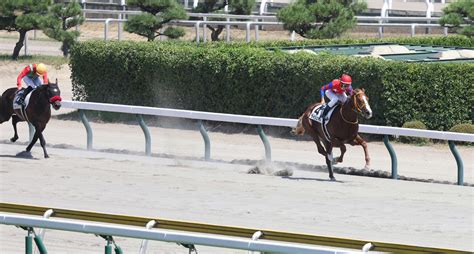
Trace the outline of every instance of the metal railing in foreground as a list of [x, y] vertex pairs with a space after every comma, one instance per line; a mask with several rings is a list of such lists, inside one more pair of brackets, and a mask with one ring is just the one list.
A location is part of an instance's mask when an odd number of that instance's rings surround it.
[[[365, 246], [371, 246], [371, 250], [382, 252], [407, 253], [469, 253], [463, 251], [398, 244], [341, 238], [258, 229], [235, 227], [193, 222], [177, 221], [157, 218], [120, 215], [83, 211], [5, 203], [0, 203], [0, 212], [42, 216], [47, 210], [53, 210], [53, 218], [69, 219], [96, 222], [111, 223], [128, 226], [144, 227], [151, 221], [155, 221], [154, 226], [148, 227], [155, 230], [113, 226], [107, 227], [95, 224], [80, 222], [69, 222], [47, 219], [34, 219], [29, 217], [6, 214], [0, 214], [0, 224], [55, 229], [97, 234], [108, 236], [119, 236], [155, 240], [221, 247], [261, 251], [271, 251], [279, 253], [336, 253], [344, 253], [344, 250], [337, 250], [319, 247], [314, 245], [360, 250]], [[250, 240], [256, 232], [261, 232], [260, 240]], [[183, 231], [179, 233], [164, 231], [161, 230], [170, 230]], [[200, 235], [182, 232], [192, 232], [212, 235]]]
[[[198, 120], [199, 129], [204, 140], [205, 151], [204, 152], [204, 157], [207, 161], [211, 159], [210, 139], [202, 123], [202, 120], [249, 124], [257, 126], [257, 131], [264, 145], [265, 151], [265, 157], [267, 161], [271, 161], [271, 146], [262, 128], [262, 125], [286, 127], [295, 127], [297, 123], [296, 119], [253, 116], [228, 114], [186, 110], [124, 105], [74, 101], [63, 101], [63, 107], [78, 109], [79, 114], [87, 132], [87, 149], [91, 150], [93, 146], [93, 133], [86, 116], [83, 110], [91, 110], [135, 114], [144, 133], [145, 137], [145, 152], [148, 156], [151, 155], [151, 137], [148, 129], [141, 115], [149, 115], [193, 119]], [[412, 129], [381, 126], [365, 125], [361, 124], [359, 127], [359, 132], [363, 133], [384, 135], [383, 141], [391, 157], [391, 171], [393, 179], [398, 179], [398, 165], [396, 153], [389, 141], [389, 135], [418, 137], [442, 140], [447, 140], [451, 151], [457, 163], [457, 181], [458, 185], [464, 185], [464, 168], [462, 159], [453, 141], [474, 142], [474, 134], [459, 133]]]

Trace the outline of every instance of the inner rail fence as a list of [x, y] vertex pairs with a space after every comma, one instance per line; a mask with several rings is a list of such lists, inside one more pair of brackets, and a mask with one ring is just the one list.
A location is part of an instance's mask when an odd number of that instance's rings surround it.
[[[259, 41], [259, 32], [263, 26], [283, 26], [283, 23], [278, 21], [276, 16], [260, 15], [242, 15], [226, 14], [204, 13], [187, 13], [191, 17], [203, 18], [200, 20], [173, 20], [169, 24], [182, 25], [191, 25], [195, 27], [195, 39], [198, 44], [201, 40], [205, 43], [208, 39], [206, 25], [225, 25], [225, 38], [226, 42], [231, 42], [231, 26], [245, 26], [246, 35], [245, 42], [251, 42], [251, 28], [253, 27], [255, 31], [255, 41]], [[437, 23], [440, 19], [436, 17], [385, 17], [379, 16], [375, 17], [369, 16], [357, 16], [357, 26], [366, 27], [378, 27], [378, 37], [383, 38], [385, 27], [391, 27], [406, 28], [410, 29], [410, 36], [415, 36], [417, 28], [426, 28], [430, 34], [432, 28], [443, 28], [443, 35], [448, 36], [448, 27], [444, 27]], [[126, 22], [129, 15], [136, 15], [141, 13], [140, 11], [118, 10], [93, 10], [83, 9], [84, 14], [89, 13], [116, 15], [116, 18], [85, 18], [86, 22], [104, 23], [104, 41], [110, 40], [109, 31], [110, 23], [117, 23], [117, 39], [122, 41], [123, 33], [123, 23]], [[24, 42], [24, 54], [28, 56], [29, 38], [29, 33], [26, 34]], [[293, 30], [289, 36], [291, 41], [296, 41], [296, 34]], [[33, 30], [33, 39], [37, 38], [36, 30]], [[208, 20], [209, 18], [216, 19], [224, 19], [220, 21], [214, 20]], [[78, 24], [75, 31], [80, 31], [80, 27]], [[235, 18], [237, 21], [230, 20]], [[159, 39], [165, 39], [160, 36]]]
[[[212, 121], [237, 123], [255, 125], [259, 136], [264, 146], [266, 162], [271, 162], [272, 158], [271, 151], [271, 145], [263, 130], [262, 126], [295, 127], [297, 124], [297, 119], [280, 118], [256, 116], [217, 113], [187, 110], [126, 105], [63, 100], [62, 104], [64, 108], [77, 109], [81, 120], [85, 128], [87, 135], [87, 150], [93, 150], [93, 131], [85, 114], [85, 110], [134, 114], [145, 136], [145, 154], [151, 157], [151, 136], [148, 128], [143, 118], [143, 115], [163, 116], [168, 117], [191, 119], [197, 120], [197, 128], [201, 133], [204, 143], [204, 159], [208, 161], [211, 160], [211, 144], [209, 136], [204, 126], [202, 121]], [[396, 153], [389, 141], [389, 136], [407, 136], [443, 140], [447, 141], [451, 152], [456, 160], [457, 170], [457, 185], [464, 185], [464, 168], [463, 161], [460, 154], [456, 148], [455, 141], [474, 142], [474, 134], [460, 133], [392, 127], [360, 124], [359, 129], [360, 133], [383, 135], [383, 141], [391, 157], [391, 179], [398, 179], [398, 162]], [[32, 136], [32, 131], [30, 125], [30, 139]]]
[[[255, 41], [259, 41], [259, 32], [263, 26], [269, 25], [272, 26], [283, 26], [283, 23], [278, 21], [268, 21], [258, 18], [258, 16], [248, 16], [249, 21], [231, 21], [229, 17], [225, 20], [218, 21], [214, 20], [208, 20], [208, 18], [213, 16], [203, 16], [203, 20], [174, 20], [170, 22], [170, 24], [181, 25], [191, 25], [195, 27], [195, 31], [196, 43], [200, 42], [201, 32], [204, 43], [207, 39], [207, 25], [225, 25], [226, 27], [225, 38], [226, 42], [230, 42], [231, 26], [245, 26], [246, 36], [246, 42], [251, 42], [250, 31], [253, 27], [255, 31]], [[385, 18], [377, 19], [372, 19], [368, 17], [366, 22], [358, 22], [356, 26], [365, 27], [378, 27], [378, 37], [383, 38], [384, 31], [383, 28], [388, 27], [408, 28], [412, 37], [416, 35], [416, 28], [443, 28], [443, 33], [446, 37], [448, 34], [448, 28], [444, 27], [437, 23], [428, 23], [431, 21], [426, 20], [427, 23], [403, 23], [406, 19], [388, 19], [391, 20], [399, 20], [399, 23], [384, 23]], [[117, 40], [122, 40], [123, 28], [122, 23], [126, 22], [128, 19], [120, 18], [87, 18], [85, 22], [95, 22], [104, 23], [104, 40], [109, 40], [108, 32], [110, 23], [118, 23], [117, 36]], [[289, 36], [291, 41], [296, 41], [296, 35], [294, 31]], [[379, 23], [371, 23], [371, 21], [375, 21], [379, 19]], [[81, 30], [78, 26], [76, 29]]]
[[42, 240], [44, 236], [44, 229], [41, 234], [35, 234], [34, 228], [49, 229], [101, 235], [106, 241], [105, 254], [111, 253], [111, 242], [116, 246], [116, 253], [122, 253], [118, 243], [112, 241], [115, 236], [143, 239], [141, 244], [139, 254], [146, 253], [147, 249], [147, 241], [151, 240], [218, 247], [276, 253], [307, 253], [320, 254], [365, 253], [371, 251], [397, 253], [410, 253], [414, 254], [433, 253], [463, 254], [469, 252], [457, 250], [361, 240], [297, 233], [251, 228], [247, 228], [171, 220], [159, 218], [99, 213], [95, 212], [7, 203], [0, 203], [0, 224], [19, 226], [28, 232], [25, 239], [26, 245], [26, 254], [32, 254], [32, 241], [33, 235], [40, 254], [46, 253], [46, 247]]

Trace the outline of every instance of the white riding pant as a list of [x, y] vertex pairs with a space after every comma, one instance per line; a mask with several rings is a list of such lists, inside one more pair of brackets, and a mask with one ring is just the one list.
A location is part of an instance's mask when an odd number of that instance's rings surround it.
[[36, 88], [39, 86], [43, 85], [43, 79], [40, 77], [31, 78], [27, 76], [26, 76], [22, 79], [26, 84], [26, 85], [35, 89]]
[[330, 100], [330, 102], [328, 104], [331, 108], [335, 106], [338, 101], [342, 101], [340, 102], [343, 103], [347, 100], [347, 96], [345, 92], [341, 94], [337, 94], [335, 93], [331, 90], [326, 90], [325, 94]]

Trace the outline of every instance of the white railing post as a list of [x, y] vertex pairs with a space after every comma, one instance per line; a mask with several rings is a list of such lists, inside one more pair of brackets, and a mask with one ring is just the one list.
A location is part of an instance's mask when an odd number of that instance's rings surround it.
[[[230, 42], [230, 25], [226, 25], [226, 42]], [[227, 4], [224, 8], [224, 11], [227, 15], [228, 11], [228, 6]], [[226, 21], [229, 22], [230, 20], [230, 18], [226, 18]]]
[[[384, 0], [383, 5], [381, 11], [381, 20], [378, 22], [381, 24], [385, 23], [385, 22], [384, 18], [388, 17], [388, 10], [390, 9], [390, 5], [389, 0]], [[381, 26], [379, 28], [379, 38], [382, 38], [383, 36], [384, 28], [385, 27]]]
[[[207, 42], [207, 25], [204, 24], [203, 27], [203, 42]], [[203, 17], [203, 21], [205, 22], [207, 21], [207, 17]]]
[[[144, 239], [141, 243], [139, 254], [146, 254], [147, 250], [148, 240]], [[146, 224], [146, 228], [147, 230], [151, 230], [157, 223], [155, 220], [151, 220]]]
[[[255, 41], [259, 41], [259, 25], [255, 24], [255, 29], [254, 27], [255, 31]], [[256, 19], [255, 18], [254, 22], [258, 22], [260, 20]]]
[[[431, 18], [432, 14], [432, 13], [434, 10], [434, 5], [432, 1], [433, 0], [425, 0], [427, 10], [426, 8], [426, 18]], [[428, 28], [427, 26], [426, 31], [429, 35], [431, 32], [431, 28], [429, 27]], [[429, 24], [432, 22], [428, 21], [426, 22]]]
[[[253, 234], [251, 239], [253, 240], [251, 241], [256, 241], [264, 234], [260, 231], [258, 231]], [[248, 250], [248, 254], [261, 254], [261, 252], [249, 251]]]
[[[118, 18], [120, 21], [118, 23], [118, 40], [120, 41], [122, 37], [123, 27], [122, 21], [120, 20], [123, 20], [125, 15], [123, 12], [120, 12]], [[126, 9], [126, 5], [125, 0], [121, 0], [121, 3], [122, 11], [125, 11]]]
[[[49, 219], [54, 212], [52, 209], [49, 209], [43, 214], [43, 218], [48, 219]], [[47, 231], [43, 228], [41, 228], [38, 233], [39, 236], [43, 243], [44, 243], [45, 231]], [[40, 252], [36, 246], [34, 252], [35, 254]]]
[[202, 23], [199, 21], [198, 20], [195, 24], [195, 32], [196, 42], [199, 43], [200, 43], [200, 36], [199, 25]]
[[104, 22], [104, 40], [107, 41], [108, 39], [108, 31], [109, 23], [111, 19], [109, 18], [107, 18]]
[[249, 43], [251, 39], [250, 38], [250, 30], [251, 22], [247, 22], [246, 25], [246, 42]]

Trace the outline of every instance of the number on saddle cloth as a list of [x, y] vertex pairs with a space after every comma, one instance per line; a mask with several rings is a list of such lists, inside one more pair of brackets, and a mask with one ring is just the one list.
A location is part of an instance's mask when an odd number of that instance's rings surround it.
[[320, 122], [322, 120], [320, 119], [323, 109], [324, 111], [324, 107], [323, 105], [319, 105], [315, 107], [311, 113], [309, 117], [312, 120]]

